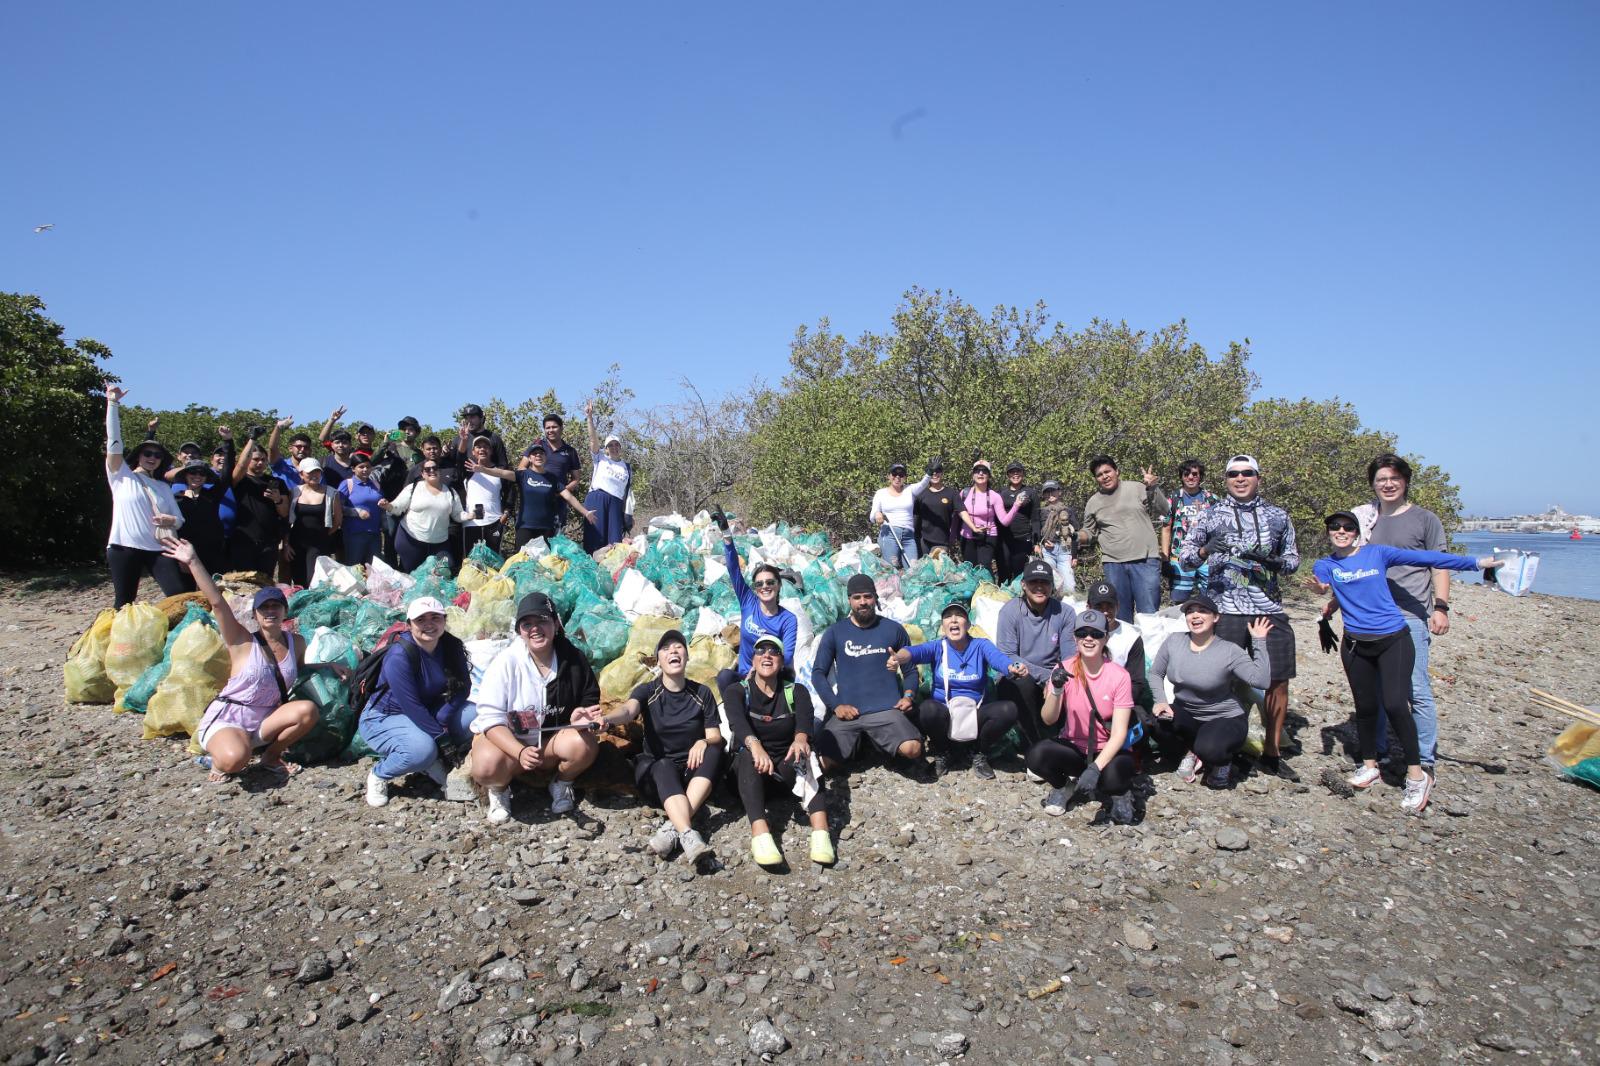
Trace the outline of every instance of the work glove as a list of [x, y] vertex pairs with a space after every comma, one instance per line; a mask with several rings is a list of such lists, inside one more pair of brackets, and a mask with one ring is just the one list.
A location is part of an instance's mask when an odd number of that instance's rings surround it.
[[1059, 665], [1055, 667], [1050, 676], [1050, 682], [1058, 692], [1064, 690], [1068, 679], [1068, 674], [1063, 666]]
[[1092, 796], [1096, 789], [1099, 781], [1101, 772], [1099, 766], [1091, 761], [1079, 776], [1074, 789], [1074, 793], [1081, 794], [1086, 797]]
[[711, 518], [714, 523], [725, 536], [729, 531], [729, 520], [720, 505], [711, 513]]
[[1326, 653], [1331, 653], [1337, 645], [1338, 641], [1328, 618], [1322, 618], [1318, 624], [1318, 636], [1322, 651]]

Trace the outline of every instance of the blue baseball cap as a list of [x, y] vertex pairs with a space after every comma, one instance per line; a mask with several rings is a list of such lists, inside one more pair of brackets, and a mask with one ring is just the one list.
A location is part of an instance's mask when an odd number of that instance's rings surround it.
[[282, 603], [287, 607], [287, 598], [282, 589], [275, 586], [271, 586], [260, 589], [255, 595], [252, 602], [252, 611], [257, 611], [265, 604], [276, 601]]

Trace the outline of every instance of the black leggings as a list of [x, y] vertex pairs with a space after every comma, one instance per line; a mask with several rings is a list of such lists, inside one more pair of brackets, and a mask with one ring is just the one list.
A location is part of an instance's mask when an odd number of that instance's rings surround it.
[[519, 526], [516, 530], [516, 546], [518, 550], [525, 546], [534, 539], [542, 537], [550, 541], [558, 530], [550, 528], [532, 528]]
[[[1063, 788], [1068, 780], [1076, 779], [1089, 764], [1088, 756], [1082, 749], [1061, 738], [1046, 738], [1033, 745], [1026, 753], [1025, 760], [1028, 769], [1055, 788]], [[1128, 793], [1135, 775], [1135, 761], [1130, 753], [1122, 751], [1116, 754], [1101, 772], [1098, 790], [1109, 797]]]
[[[977, 741], [980, 750], [986, 753], [994, 748], [1003, 738], [1008, 730], [1017, 723], [1018, 713], [1016, 705], [1008, 700], [991, 700], [980, 704], [977, 711], [978, 734]], [[931, 751], [938, 753], [946, 751], [950, 743], [951, 715], [945, 702], [925, 698], [910, 714], [911, 719], [929, 739]]]
[[642, 754], [636, 758], [634, 766], [635, 783], [642, 798], [654, 805], [664, 807], [666, 801], [674, 796], [685, 794], [687, 783], [696, 776], [715, 781], [721, 766], [723, 746], [707, 744], [701, 765], [691, 773], [687, 767], [687, 757], [658, 757]]
[[153, 576], [165, 595], [170, 596], [189, 591], [193, 588], [186, 570], [160, 552], [139, 549], [113, 544], [107, 546], [106, 555], [114, 590], [114, 607], [119, 608], [135, 601], [141, 577], [146, 574]]
[[471, 550], [479, 543], [485, 543], [498, 554], [501, 548], [502, 540], [503, 522], [496, 522], [486, 526], [464, 525], [463, 530], [464, 541], [463, 548], [465, 554], [470, 554]]
[[1419, 741], [1414, 718], [1410, 712], [1411, 680], [1415, 659], [1415, 649], [1409, 630], [1403, 629], [1384, 636], [1358, 639], [1346, 633], [1340, 642], [1340, 654], [1353, 697], [1362, 760], [1376, 759], [1381, 710], [1387, 708], [1391, 712], [1387, 716], [1400, 741], [1408, 767], [1420, 763]]
[[[1158, 731], [1169, 738], [1172, 747], [1180, 747], [1192, 752], [1206, 766], [1226, 766], [1243, 748], [1248, 735], [1248, 715], [1243, 713], [1223, 718], [1198, 719], [1181, 707], [1174, 707], [1174, 717], [1166, 721], [1158, 720]], [[1168, 743], [1162, 743], [1162, 751], [1167, 751]]]
[[1032, 554], [1032, 544], [1030, 539], [1001, 535], [999, 539], [999, 583], [1003, 585], [1021, 574]]
[[[767, 751], [768, 756], [773, 760], [773, 771], [763, 776], [756, 770], [753, 756], [747, 748], [742, 748], [733, 761], [738, 791], [750, 823], [767, 820], [766, 798], [772, 794], [791, 795], [797, 773], [796, 765], [783, 759], [787, 751]], [[824, 809], [824, 793], [819, 789], [805, 809], [808, 815]]]
[[396, 553], [400, 570], [409, 573], [417, 569], [429, 558], [435, 556], [442, 556], [449, 558], [448, 542], [429, 543], [420, 541], [414, 538], [402, 523], [397, 529], [395, 541]]
[[1060, 726], [1048, 727], [1042, 722], [1040, 714], [1044, 697], [1043, 687], [1032, 676], [1014, 677], [1008, 675], [996, 683], [996, 694], [1001, 699], [1011, 702], [1017, 710], [1017, 724], [1026, 741], [1031, 745], [1058, 730]]
[[962, 558], [966, 562], [992, 572], [995, 559], [996, 536], [990, 535], [979, 539], [961, 538]]

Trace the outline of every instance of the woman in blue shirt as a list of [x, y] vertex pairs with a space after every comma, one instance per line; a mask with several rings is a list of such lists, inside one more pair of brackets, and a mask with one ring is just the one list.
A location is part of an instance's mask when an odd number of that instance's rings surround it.
[[[1348, 781], [1355, 788], [1366, 789], [1381, 778], [1377, 765], [1377, 735], [1380, 706], [1409, 709], [1414, 649], [1404, 617], [1395, 602], [1386, 577], [1391, 565], [1412, 565], [1463, 571], [1496, 568], [1504, 563], [1491, 556], [1479, 559], [1445, 553], [1401, 549], [1374, 543], [1356, 548], [1360, 525], [1352, 512], [1342, 511], [1328, 515], [1324, 522], [1334, 551], [1314, 564], [1312, 586], [1324, 594], [1331, 590], [1346, 623], [1338, 648], [1352, 693], [1363, 764]], [[1414, 719], [1409, 712], [1389, 716], [1405, 752], [1407, 775], [1402, 811], [1420, 815], [1429, 802], [1433, 780], [1421, 769], [1419, 744]], [[1324, 612], [1325, 619], [1332, 612], [1332, 603]]]
[[719, 506], [711, 516], [721, 532], [724, 544], [724, 558], [730, 582], [740, 604], [740, 641], [736, 667], [720, 671], [716, 679], [718, 694], [750, 674], [754, 643], [765, 634], [776, 637], [782, 642], [784, 678], [792, 677], [799, 622], [793, 612], [780, 606], [781, 581], [779, 568], [771, 563], [760, 563], [753, 569], [749, 584], [743, 577], [740, 559], [729, 528], [728, 518]]
[[888, 669], [895, 671], [908, 663], [933, 665], [932, 697], [921, 702], [909, 715], [927, 737], [934, 757], [934, 778], [946, 773], [953, 738], [964, 749], [976, 741], [970, 760], [974, 775], [989, 781], [996, 777], [986, 755], [1018, 720], [1017, 706], [1011, 701], [990, 699], [989, 671], [1019, 677], [1027, 675], [1027, 665], [1002, 653], [990, 640], [970, 637], [968, 609], [960, 602], [950, 602], [941, 613], [941, 639], [904, 648], [888, 656]]
[[343, 531], [342, 562], [347, 565], [368, 565], [379, 550], [383, 514], [378, 502], [384, 498], [379, 483], [372, 477], [372, 458], [367, 452], [352, 452], [351, 475], [338, 488], [344, 514], [342, 526]]

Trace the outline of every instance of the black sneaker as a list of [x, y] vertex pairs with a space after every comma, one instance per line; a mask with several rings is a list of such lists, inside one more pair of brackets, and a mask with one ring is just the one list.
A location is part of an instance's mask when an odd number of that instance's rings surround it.
[[1135, 820], [1135, 813], [1132, 794], [1125, 793], [1112, 798], [1110, 812], [1110, 820], [1113, 825], [1133, 825]]
[[993, 780], [997, 777], [989, 762], [985, 753], [981, 751], [976, 751], [971, 760], [971, 767], [974, 774], [979, 778], [985, 780]]
[[946, 753], [941, 752], [934, 755], [927, 776], [929, 781], [937, 781], [948, 773], [948, 757]]

